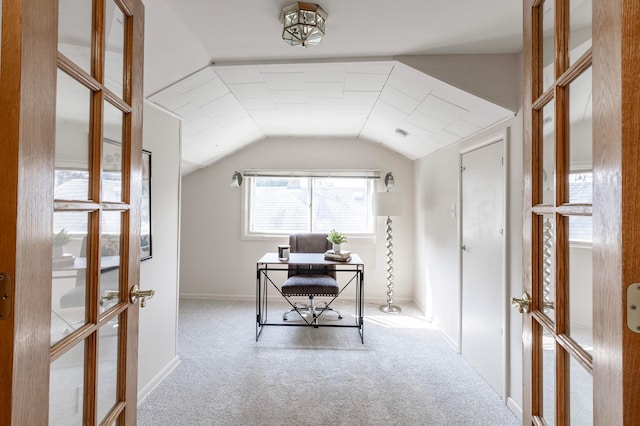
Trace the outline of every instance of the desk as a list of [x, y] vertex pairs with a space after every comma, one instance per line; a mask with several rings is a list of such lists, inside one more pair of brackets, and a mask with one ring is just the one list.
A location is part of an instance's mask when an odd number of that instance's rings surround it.
[[[258, 341], [264, 326], [303, 326], [324, 327], [349, 327], [358, 329], [362, 343], [364, 343], [363, 330], [363, 297], [364, 275], [364, 263], [357, 254], [352, 253], [350, 262], [337, 262], [324, 259], [324, 253], [291, 253], [289, 259], [285, 261], [279, 260], [277, 253], [267, 253], [257, 261], [256, 270], [256, 341]], [[289, 265], [316, 265], [320, 266], [333, 265], [337, 274], [350, 274], [348, 282], [339, 289], [338, 295], [332, 298], [328, 305], [332, 303], [351, 283], [355, 283], [356, 290], [355, 313], [355, 324], [331, 324], [316, 322], [308, 322], [305, 318], [304, 323], [268, 323], [268, 289], [272, 287], [293, 307], [293, 303], [281, 293], [280, 286], [274, 283], [269, 276], [269, 272], [276, 271], [288, 271]], [[321, 313], [318, 318], [322, 317]]]

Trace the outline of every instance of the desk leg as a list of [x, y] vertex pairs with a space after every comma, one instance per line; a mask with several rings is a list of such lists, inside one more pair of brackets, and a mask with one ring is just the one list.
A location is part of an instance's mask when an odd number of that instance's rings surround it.
[[258, 265], [256, 273], [256, 343], [259, 338], [262, 331], [263, 326], [262, 325], [263, 321], [262, 302], [263, 304], [262, 297], [263, 299], [262, 291], [262, 287], [261, 270]]
[[361, 339], [361, 343], [364, 344], [364, 322], [363, 318], [364, 314], [363, 312], [364, 308], [363, 304], [364, 302], [364, 268], [362, 268], [360, 275], [360, 319]]

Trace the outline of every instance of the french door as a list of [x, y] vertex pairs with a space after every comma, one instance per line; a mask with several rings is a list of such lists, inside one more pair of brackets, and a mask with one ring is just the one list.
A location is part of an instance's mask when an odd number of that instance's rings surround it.
[[0, 191], [3, 207], [0, 231], [4, 241], [0, 250], [0, 269], [4, 304], [0, 308], [0, 379], [3, 387], [0, 396], [0, 425], [54, 425], [132, 424], [136, 423], [138, 307], [129, 297], [139, 280], [140, 220], [140, 198], [142, 155], [142, 74], [144, 9], [141, 0], [2, 0], [2, 49], [0, 81], [0, 107], [2, 144]]
[[640, 394], [637, 383], [640, 379], [640, 325], [627, 324], [628, 314], [627, 292], [640, 280], [640, 262], [636, 253], [640, 246], [640, 200], [637, 195], [640, 182], [638, 142], [640, 138], [639, 90], [636, 79], [640, 71], [640, 51], [637, 47], [640, 34], [640, 7], [637, 1], [615, 0], [524, 0], [524, 199], [523, 296], [513, 301], [525, 315], [523, 323], [523, 424], [592, 424], [607, 425], [638, 424], [632, 417], [640, 404]]

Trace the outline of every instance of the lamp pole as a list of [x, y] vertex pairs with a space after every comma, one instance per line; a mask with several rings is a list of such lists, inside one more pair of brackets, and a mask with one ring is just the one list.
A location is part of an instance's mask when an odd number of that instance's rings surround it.
[[386, 242], [387, 269], [386, 267], [387, 275], [387, 303], [380, 306], [380, 311], [387, 313], [397, 313], [401, 312], [401, 308], [397, 305], [393, 305], [394, 301], [393, 297], [394, 293], [393, 289], [394, 285], [393, 280], [394, 279], [393, 272], [393, 260], [392, 227], [392, 221], [390, 216], [387, 216], [386, 223], [386, 235], [387, 233]]

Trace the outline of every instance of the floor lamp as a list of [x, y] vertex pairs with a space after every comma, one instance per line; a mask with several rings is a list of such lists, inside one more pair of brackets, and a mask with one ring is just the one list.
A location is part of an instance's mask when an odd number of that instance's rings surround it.
[[375, 204], [375, 208], [377, 216], [387, 216], [386, 223], [386, 233], [387, 279], [387, 304], [379, 306], [381, 311], [387, 313], [397, 313], [401, 312], [401, 308], [394, 304], [393, 294], [394, 295], [393, 289], [394, 285], [393, 280], [393, 262], [392, 223], [391, 216], [398, 216], [402, 215], [402, 196], [400, 192], [390, 192], [388, 188], [392, 187], [387, 182], [393, 182], [393, 178], [389, 172], [385, 178], [385, 183], [388, 191], [376, 193]]

